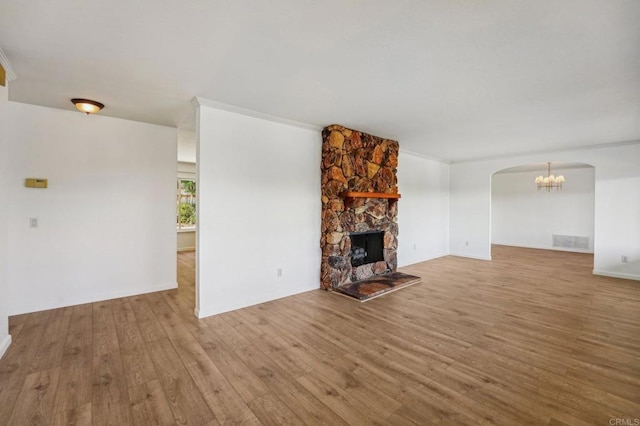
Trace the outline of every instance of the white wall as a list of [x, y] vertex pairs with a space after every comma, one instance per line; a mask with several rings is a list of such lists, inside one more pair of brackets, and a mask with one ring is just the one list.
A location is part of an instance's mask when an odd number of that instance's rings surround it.
[[11, 341], [11, 337], [8, 331], [9, 299], [9, 294], [6, 270], [7, 249], [8, 214], [7, 210], [9, 205], [8, 188], [7, 182], [8, 180], [7, 168], [9, 163], [8, 146], [8, 136], [7, 132], [8, 122], [7, 118], [8, 88], [0, 86], [0, 358], [5, 353]]
[[196, 235], [195, 230], [189, 231], [181, 230], [177, 232], [177, 251], [188, 251], [195, 250], [196, 244]]
[[[9, 102], [9, 199], [8, 268], [10, 315], [172, 288], [176, 286], [175, 227], [176, 129], [96, 115], [89, 116], [75, 112]], [[49, 178], [49, 189], [31, 189], [23, 187], [25, 177]], [[29, 229], [29, 218], [39, 218], [38, 229]]]
[[197, 172], [195, 163], [177, 161], [177, 178], [187, 178], [196, 179], [196, 172]]
[[398, 202], [398, 217], [399, 231], [398, 261], [399, 267], [447, 255], [449, 250], [449, 165], [444, 163], [406, 153], [401, 149], [398, 168], [398, 181], [401, 198]]
[[[185, 128], [179, 128], [177, 131], [177, 158], [178, 162], [181, 162], [195, 164], [196, 160], [196, 134], [193, 129]], [[195, 123], [192, 124], [195, 126]]]
[[[468, 162], [452, 163], [450, 170], [450, 253], [469, 257], [490, 258], [490, 182], [491, 174], [505, 168], [525, 164], [551, 161], [580, 162], [595, 166], [594, 267], [594, 272], [601, 274], [640, 280], [640, 193], [640, 142], [605, 147], [548, 153], [540, 153], [521, 156]], [[629, 257], [629, 263], [621, 263], [621, 254]]]
[[534, 181], [536, 177], [542, 174], [546, 175], [546, 170], [519, 172], [497, 173], [493, 175], [491, 187], [491, 242], [496, 244], [546, 249], [552, 249], [552, 234], [589, 237], [589, 250], [571, 249], [570, 251], [593, 252], [595, 185], [595, 170], [592, 166], [585, 168], [560, 169], [552, 168], [553, 175], [563, 175], [567, 179], [561, 191], [537, 190]]
[[[197, 248], [198, 266], [198, 288], [196, 315], [203, 317], [319, 288], [321, 255], [320, 246], [320, 215], [321, 211], [320, 188], [321, 135], [319, 131], [252, 117], [201, 105], [198, 114], [198, 237]], [[278, 267], [283, 269], [282, 277], [276, 277]]]

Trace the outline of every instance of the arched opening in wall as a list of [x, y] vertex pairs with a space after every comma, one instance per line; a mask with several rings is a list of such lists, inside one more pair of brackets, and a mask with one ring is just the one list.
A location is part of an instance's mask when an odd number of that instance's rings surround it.
[[595, 168], [590, 164], [570, 162], [550, 162], [550, 174], [556, 176], [565, 176], [561, 186], [546, 184], [543, 178], [539, 185], [536, 181], [539, 176], [549, 177], [548, 163], [540, 163], [521, 165], [500, 170], [491, 175], [491, 225], [490, 229], [492, 258], [502, 255], [507, 255], [512, 248], [520, 248], [585, 253], [590, 254], [593, 266], [595, 215]]

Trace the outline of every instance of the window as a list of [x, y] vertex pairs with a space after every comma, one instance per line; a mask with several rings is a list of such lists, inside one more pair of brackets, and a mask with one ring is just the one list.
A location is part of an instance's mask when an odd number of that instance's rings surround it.
[[178, 230], [185, 229], [195, 229], [196, 219], [196, 184], [195, 180], [182, 178], [177, 180], [177, 204], [176, 208], [177, 228]]

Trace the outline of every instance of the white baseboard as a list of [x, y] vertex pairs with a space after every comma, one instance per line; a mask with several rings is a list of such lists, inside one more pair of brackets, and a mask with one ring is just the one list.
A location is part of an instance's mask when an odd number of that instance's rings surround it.
[[10, 316], [36, 312], [46, 310], [72, 306], [89, 303], [92, 303], [149, 293], [173, 289], [178, 287], [177, 282], [172, 282], [135, 290], [115, 291], [110, 291], [79, 298], [73, 299], [50, 301], [42, 301], [32, 304], [25, 304], [18, 306], [9, 306], [9, 312]]
[[447, 256], [450, 253], [442, 253], [437, 255], [436, 255], [425, 258], [418, 260], [412, 260], [411, 263], [403, 264], [398, 264], [398, 268], [401, 268], [432, 260]]
[[469, 258], [474, 259], [491, 261], [493, 257], [489, 256], [477, 256], [460, 253], [451, 252], [453, 253], [449, 253], [449, 255], [459, 257]]
[[525, 248], [537, 249], [542, 250], [548, 250], [568, 252], [583, 253], [592, 254], [595, 252], [592, 250], [588, 250], [571, 248], [567, 248], [546, 246], [526, 245], [522, 245], [507, 243], [492, 242], [492, 245], [496, 245], [512, 247]]
[[602, 270], [598, 270], [594, 269], [593, 272], [594, 275], [606, 276], [609, 277], [625, 279], [632, 280], [636, 280], [640, 281], [640, 276], [633, 274], [622, 273]]
[[194, 313], [196, 317], [200, 319], [216, 315], [241, 309], [248, 307], [257, 305], [284, 298], [311, 291], [315, 291], [320, 290], [319, 285], [317, 287], [311, 288], [298, 291], [292, 293], [282, 294], [277, 295], [273, 297], [268, 297], [261, 300], [257, 300], [250, 303], [235, 303], [222, 307], [218, 307], [217, 309], [205, 311], [201, 309], [194, 309]]
[[0, 343], [0, 359], [3, 356], [9, 347], [12, 341], [12, 339], [11, 335], [7, 335]]

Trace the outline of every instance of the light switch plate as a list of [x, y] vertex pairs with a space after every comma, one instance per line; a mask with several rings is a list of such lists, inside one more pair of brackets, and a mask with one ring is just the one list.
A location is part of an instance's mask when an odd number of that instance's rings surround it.
[[48, 181], [47, 179], [39, 178], [26, 178], [25, 181], [25, 187], [34, 188], [47, 188], [48, 186]]

